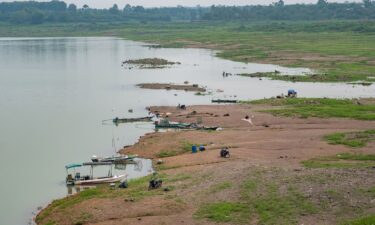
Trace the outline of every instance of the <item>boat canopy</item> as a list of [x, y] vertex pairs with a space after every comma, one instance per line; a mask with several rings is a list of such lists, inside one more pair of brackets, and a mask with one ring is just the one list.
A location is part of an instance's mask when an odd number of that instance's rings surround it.
[[72, 163], [67, 165], [66, 164], [65, 168], [68, 169], [80, 167], [82, 167], [82, 164], [75, 163]]

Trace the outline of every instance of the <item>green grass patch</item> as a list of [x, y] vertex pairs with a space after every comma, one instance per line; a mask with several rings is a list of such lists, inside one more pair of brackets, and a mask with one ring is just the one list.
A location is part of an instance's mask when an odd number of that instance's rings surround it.
[[367, 155], [363, 154], [341, 153], [334, 156], [326, 157], [319, 157], [304, 161], [301, 162], [305, 167], [310, 168], [366, 168], [375, 166], [375, 155], [371, 154]]
[[325, 138], [328, 142], [329, 144], [338, 145], [344, 145], [355, 148], [359, 147], [363, 147], [366, 146], [368, 142], [370, 142], [375, 141], [375, 130], [368, 130], [364, 131], [357, 132], [341, 133], [336, 133], [325, 136]]
[[91, 199], [95, 197], [99, 197], [103, 195], [104, 194], [103, 190], [103, 186], [98, 188], [91, 188], [80, 192], [75, 195], [71, 196], [61, 199], [55, 200], [45, 209], [36, 217], [36, 222], [39, 223], [45, 218], [49, 216], [52, 212], [52, 211], [59, 210], [63, 210], [67, 208], [71, 207], [84, 201], [87, 200]]
[[176, 151], [162, 150], [164, 151], [160, 151], [157, 155], [157, 157], [162, 158], [170, 157], [175, 156], [179, 153]]
[[249, 103], [254, 104], [265, 104], [275, 106], [284, 106], [283, 108], [266, 110], [262, 112], [268, 112], [274, 115], [283, 116], [295, 116], [303, 118], [313, 117], [328, 118], [336, 117], [337, 118], [348, 118], [360, 120], [375, 120], [375, 105], [362, 105], [356, 104], [355, 100], [343, 99], [337, 99], [315, 98], [285, 98], [283, 99], [266, 99], [251, 101], [242, 101], [243, 104]]
[[234, 202], [218, 202], [210, 204], [206, 204], [201, 207], [196, 214], [198, 218], [205, 218], [217, 222], [230, 222], [244, 224], [248, 224], [255, 218], [257, 218], [258, 224], [296, 224], [300, 215], [303, 214], [312, 214], [316, 212], [315, 206], [309, 201], [298, 191], [290, 186], [286, 191], [281, 191], [276, 183], [274, 183], [257, 178], [258, 179], [249, 179], [244, 182], [241, 187], [241, 196], [240, 201]]
[[256, 212], [260, 224], [297, 224], [299, 215], [304, 214], [312, 214], [316, 212], [315, 206], [310, 202], [299, 192], [290, 186], [285, 193], [281, 193], [277, 184], [269, 182], [265, 183], [258, 179], [256, 180], [249, 180], [244, 183], [242, 193], [242, 197]]
[[89, 213], [86, 212], [82, 212], [80, 216], [74, 223], [76, 225], [81, 225], [87, 223], [89, 220], [93, 218], [93, 215]]
[[375, 198], [375, 186], [373, 187], [372, 187], [367, 190], [366, 189], [366, 193], [370, 195], [372, 197], [370, 198]]
[[375, 161], [375, 155], [373, 154], [360, 154], [344, 153], [340, 153], [342, 154], [337, 154], [336, 157], [337, 159], [346, 160], [350, 160], [367, 161]]
[[198, 218], [206, 218], [213, 221], [218, 222], [241, 222], [243, 218], [248, 216], [249, 207], [245, 205], [246, 204], [227, 202], [218, 202], [216, 203], [207, 204], [199, 208], [199, 211], [194, 215]]
[[375, 215], [372, 215], [368, 216], [357, 219], [342, 223], [342, 225], [374, 225], [375, 223]]
[[221, 191], [227, 189], [231, 188], [233, 186], [231, 182], [224, 182], [216, 184], [209, 188], [207, 192], [210, 193], [216, 193]]
[[163, 150], [158, 153], [157, 154], [156, 156], [160, 158], [164, 158], [169, 157], [180, 155], [186, 153], [191, 152], [192, 147], [193, 145], [200, 146], [192, 143], [188, 141], [182, 141], [179, 147], [175, 149], [171, 150]]
[[184, 173], [180, 173], [178, 174], [177, 174], [173, 176], [166, 178], [165, 177], [165, 181], [170, 182], [176, 182], [188, 180], [192, 178], [193, 177], [189, 174]]

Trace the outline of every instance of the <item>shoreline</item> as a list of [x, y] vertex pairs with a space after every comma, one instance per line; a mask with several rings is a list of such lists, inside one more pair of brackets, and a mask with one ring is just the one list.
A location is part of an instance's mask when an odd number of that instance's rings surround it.
[[[225, 201], [232, 201], [239, 198], [239, 191], [240, 185], [248, 176], [253, 177], [252, 171], [258, 171], [261, 175], [271, 173], [277, 182], [282, 182], [279, 172], [294, 179], [302, 174], [307, 174], [311, 176], [327, 176], [332, 172], [344, 176], [343, 181], [337, 181], [333, 187], [343, 189], [335, 185], [349, 185], [349, 180], [371, 176], [371, 170], [362, 170], [345, 173], [339, 169], [307, 169], [300, 162], [316, 157], [326, 157], [345, 152], [368, 154], [374, 154], [374, 141], [362, 149], [352, 149], [339, 145], [330, 145], [322, 140], [322, 136], [339, 131], [351, 131], [375, 128], [375, 121], [361, 121], [349, 119], [321, 118], [303, 118], [277, 117], [267, 113], [258, 112], [275, 106], [263, 105], [235, 104], [237, 105], [210, 105], [188, 106], [186, 110], [163, 106], [155, 107], [150, 107], [150, 111], [166, 115], [171, 121], [186, 122], [195, 122], [199, 116], [202, 120], [202, 124], [207, 126], [220, 125], [224, 130], [211, 132], [194, 130], [184, 131], [152, 132], [140, 137], [139, 142], [125, 149], [119, 151], [123, 154], [137, 154], [142, 157], [151, 158], [157, 171], [165, 178], [165, 187], [171, 187], [170, 191], [146, 192], [147, 180], [141, 179], [144, 183], [139, 187], [143, 197], [127, 204], [126, 201], [132, 194], [131, 190], [118, 191], [121, 195], [112, 199], [88, 199], [71, 207], [75, 210], [91, 214], [84, 222], [90, 224], [97, 219], [95, 207], [100, 207], [102, 217], [99, 224], [113, 224], [137, 222], [141, 224], [154, 224], [153, 217], [167, 224], [193, 224], [212, 224], [210, 219], [197, 219], [196, 211], [204, 204], [212, 204], [218, 200]], [[59, 210], [55, 208], [55, 212], [50, 215], [49, 219], [58, 221], [58, 224], [71, 224], [74, 219], [61, 217]], [[224, 146], [228, 146], [232, 156], [228, 159], [219, 158], [219, 150]], [[206, 145], [206, 151], [191, 154], [191, 144], [202, 144]], [[297, 217], [299, 221], [322, 222], [318, 216], [308, 214], [308, 216]], [[125, 197], [125, 201], [114, 214], [110, 206], [112, 201], [116, 202], [123, 201]], [[332, 222], [336, 219], [328, 212], [323, 214], [322, 220]], [[369, 178], [366, 182], [358, 181], [360, 187], [375, 183], [375, 179]], [[177, 206], [177, 210], [164, 211], [165, 204]], [[247, 115], [252, 118], [253, 126], [241, 119]], [[302, 191], [307, 187], [299, 182], [296, 188]], [[364, 207], [363, 200], [359, 199], [359, 207]], [[125, 216], [124, 211], [136, 216]], [[157, 163], [160, 158], [163, 164]], [[99, 186], [100, 190], [107, 188]], [[78, 218], [78, 213], [72, 216]], [[44, 208], [38, 216], [43, 214]], [[268, 180], [267, 175], [263, 180]], [[355, 216], [348, 213], [349, 217]], [[315, 201], [316, 196], [311, 200]], [[206, 193], [203, 197], [202, 192]]]

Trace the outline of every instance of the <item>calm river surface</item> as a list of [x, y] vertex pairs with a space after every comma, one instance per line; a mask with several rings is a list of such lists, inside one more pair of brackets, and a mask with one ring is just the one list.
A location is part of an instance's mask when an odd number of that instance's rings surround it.
[[[254, 99], [274, 96], [285, 92], [290, 88], [297, 89], [299, 96], [318, 97], [375, 97], [375, 88], [340, 84], [296, 83], [264, 80], [234, 76], [223, 78], [221, 75], [223, 71], [234, 73], [245, 72], [262, 72], [278, 70], [287, 73], [309, 72], [305, 69], [291, 69], [270, 65], [236, 63], [216, 58], [213, 51], [198, 49], [161, 49], [149, 48], [142, 43], [113, 38], [0, 38], [0, 167], [0, 224], [9, 225], [18, 225], [27, 224], [38, 206], [43, 206], [52, 200], [66, 195], [69, 191], [64, 184], [65, 174], [64, 165], [73, 162], [81, 162], [89, 159], [91, 155], [109, 156], [115, 153], [112, 141], [114, 136], [116, 147], [132, 144], [144, 133], [152, 131], [151, 124], [137, 124], [116, 126], [102, 125], [101, 120], [125, 116], [133, 117], [146, 115], [145, 107], [151, 105], [208, 104], [213, 97], [223, 97], [235, 95], [242, 99]], [[204, 85], [213, 90], [222, 89], [224, 93], [216, 93], [212, 96], [196, 96], [192, 93], [158, 90], [143, 90], [136, 88], [135, 84], [143, 82], [172, 82], [181, 83], [185, 81]], [[181, 62], [181, 65], [163, 69], [136, 69], [128, 70], [121, 67], [122, 60], [139, 58], [158, 57]], [[149, 173], [150, 161], [143, 161], [144, 171], [139, 171], [131, 166], [125, 171], [135, 177]], [[128, 113], [128, 109], [133, 109], [135, 113]]]

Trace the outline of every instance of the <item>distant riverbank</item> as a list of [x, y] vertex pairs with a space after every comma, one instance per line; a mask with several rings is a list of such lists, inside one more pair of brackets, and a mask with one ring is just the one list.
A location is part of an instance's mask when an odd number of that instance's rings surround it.
[[[163, 47], [177, 47], [206, 48], [220, 50], [216, 56], [240, 62], [249, 62], [268, 63], [292, 67], [306, 67], [317, 71], [316, 75], [301, 79], [288, 79], [292, 81], [315, 82], [348, 82], [359, 81], [374, 82], [373, 75], [375, 70], [374, 59], [375, 41], [373, 33], [355, 32], [355, 28], [360, 24], [371, 27], [375, 21], [368, 21], [365, 25], [360, 21], [326, 21], [321, 23], [330, 28], [328, 33], [322, 25], [320, 30], [315, 28], [318, 22], [285, 22], [285, 27], [271, 22], [226, 23], [222, 24], [208, 23], [155, 23], [143, 24], [135, 23], [59, 24], [50, 24], [31, 26], [18, 25], [14, 26], [1, 24], [0, 36], [116, 36], [128, 39], [158, 44]], [[348, 29], [341, 29], [344, 23]], [[272, 30], [266, 30], [270, 26], [275, 28]], [[285, 76], [279, 79], [286, 80]], [[312, 31], [306, 31], [308, 27]]]

